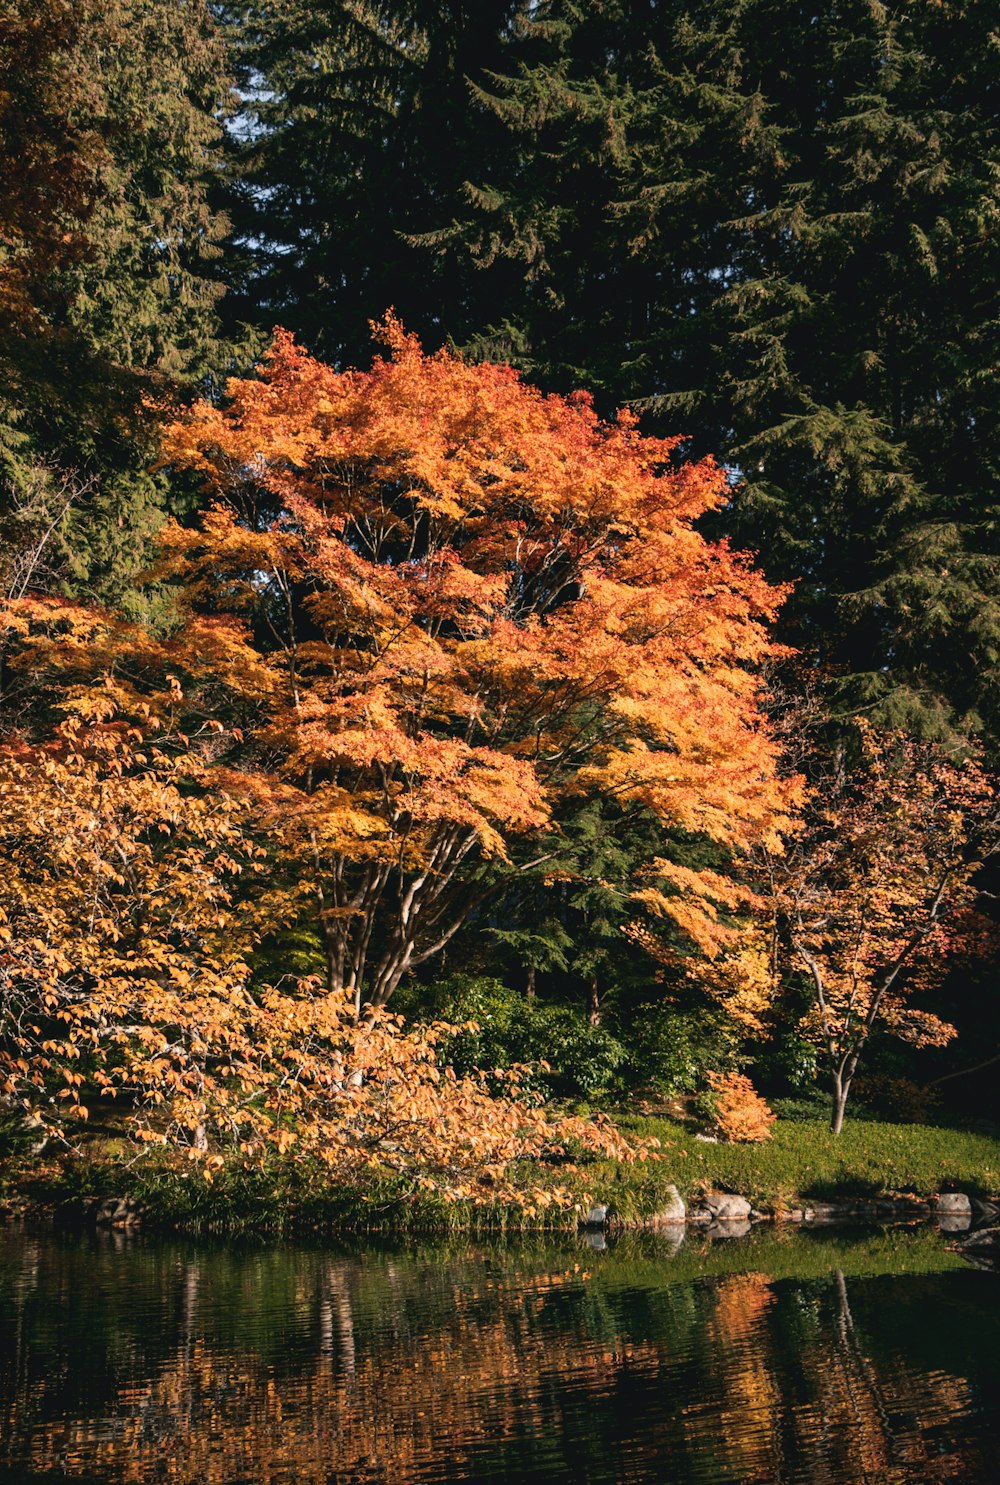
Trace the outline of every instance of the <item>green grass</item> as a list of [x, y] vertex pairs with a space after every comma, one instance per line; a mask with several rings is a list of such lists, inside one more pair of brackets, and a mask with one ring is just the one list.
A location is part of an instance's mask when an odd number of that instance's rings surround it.
[[618, 1121], [627, 1133], [660, 1139], [662, 1159], [642, 1166], [619, 1166], [610, 1162], [590, 1167], [586, 1173], [598, 1199], [611, 1202], [622, 1219], [638, 1218], [655, 1209], [658, 1193], [672, 1181], [686, 1198], [709, 1186], [743, 1194], [764, 1211], [804, 1200], [872, 1197], [896, 1192], [927, 1196], [949, 1185], [983, 1196], [1000, 1194], [1000, 1139], [992, 1135], [925, 1125], [853, 1121], [835, 1138], [823, 1120], [777, 1122], [772, 1142], [761, 1145], [704, 1144], [679, 1124], [663, 1118], [623, 1117]]
[[[763, 1212], [816, 1200], [874, 1197], [895, 1192], [926, 1196], [948, 1186], [983, 1196], [1000, 1195], [1000, 1140], [995, 1135], [932, 1126], [889, 1124], [856, 1120], [836, 1139], [822, 1120], [777, 1122], [772, 1142], [764, 1145], [705, 1144], [696, 1140], [688, 1129], [667, 1119], [622, 1115], [618, 1121], [626, 1132], [660, 1140], [658, 1158], [633, 1164], [589, 1160], [574, 1172], [524, 1165], [518, 1175], [526, 1186], [536, 1186], [551, 1174], [580, 1198], [609, 1204], [611, 1219], [619, 1225], [639, 1224], [662, 1206], [666, 1187], [674, 1183], [688, 1201], [704, 1189], [717, 1188], [742, 1194]], [[213, 1185], [152, 1160], [136, 1165], [106, 1149], [100, 1158], [65, 1163], [58, 1176], [34, 1181], [28, 1169], [12, 1184], [28, 1196], [54, 1207], [88, 1195], [133, 1197], [146, 1204], [150, 1223], [192, 1231], [404, 1233], [490, 1232], [509, 1233], [576, 1228], [576, 1213], [556, 1210], [530, 1218], [512, 1201], [477, 1207], [414, 1189], [393, 1176], [373, 1174], [362, 1187], [330, 1186], [319, 1172], [279, 1161], [263, 1172], [224, 1171]]]

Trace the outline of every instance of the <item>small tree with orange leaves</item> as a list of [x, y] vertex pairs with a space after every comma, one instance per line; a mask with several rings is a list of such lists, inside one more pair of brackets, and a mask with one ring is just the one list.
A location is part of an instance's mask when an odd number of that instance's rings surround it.
[[723, 1137], [728, 1141], [736, 1143], [761, 1143], [772, 1139], [771, 1128], [776, 1118], [764, 1099], [757, 1093], [748, 1077], [739, 1073], [731, 1072], [726, 1074], [708, 1073], [708, 1080], [713, 1096], [715, 1124]]
[[995, 782], [972, 760], [957, 760], [939, 745], [918, 743], [894, 733], [880, 733], [859, 721], [852, 753], [843, 748], [830, 759], [819, 750], [803, 761], [812, 778], [802, 827], [779, 856], [762, 848], [760, 878], [777, 931], [776, 944], [785, 972], [796, 967], [806, 973], [813, 1001], [802, 1030], [821, 1047], [831, 1081], [833, 1133], [840, 1133], [852, 1080], [870, 1037], [880, 1029], [917, 1046], [942, 1046], [956, 1035], [955, 1028], [919, 1006], [919, 996], [939, 982], [950, 961], [976, 933], [977, 873], [1000, 848], [1000, 809]]
[[[441, 951], [467, 917], [510, 874], [539, 864], [531, 847], [565, 799], [602, 795], [646, 806], [663, 823], [738, 851], [763, 833], [774, 845], [789, 802], [756, 701], [755, 667], [772, 649], [765, 627], [780, 598], [741, 556], [700, 536], [693, 523], [727, 497], [727, 480], [712, 461], [677, 464], [677, 441], [642, 437], [628, 413], [605, 425], [585, 397], [543, 397], [507, 367], [468, 364], [445, 352], [430, 357], [390, 318], [381, 329], [392, 355], [368, 372], [334, 373], [279, 334], [257, 381], [233, 382], [225, 409], [200, 404], [168, 429], [164, 457], [202, 473], [214, 502], [197, 529], [170, 529], [162, 574], [177, 584], [186, 622], [163, 650], [191, 713], [218, 716], [240, 731], [222, 762], [268, 785], [261, 802], [299, 902], [315, 910], [326, 952], [328, 984], [374, 1006], [385, 1005], [403, 976]], [[659, 905], [695, 936], [711, 938], [720, 877], [676, 871]]]

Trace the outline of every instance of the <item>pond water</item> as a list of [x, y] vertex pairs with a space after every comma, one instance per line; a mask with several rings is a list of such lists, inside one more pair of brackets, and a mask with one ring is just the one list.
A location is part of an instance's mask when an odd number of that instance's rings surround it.
[[178, 1485], [346, 1485], [350, 1482], [579, 1482], [583, 1485], [755, 1482], [994, 1482], [1000, 1472], [1000, 1281], [966, 1266], [929, 1230], [875, 1235], [759, 1231], [735, 1243], [634, 1237], [598, 1250], [570, 1237], [554, 1243], [451, 1243], [393, 1248], [210, 1244], [111, 1234], [35, 1236], [0, 1231], [0, 1481], [174, 1482]]

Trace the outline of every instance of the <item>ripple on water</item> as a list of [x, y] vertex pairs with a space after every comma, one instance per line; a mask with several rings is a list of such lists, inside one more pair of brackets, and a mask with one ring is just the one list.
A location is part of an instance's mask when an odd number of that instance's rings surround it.
[[929, 1234], [884, 1238], [756, 1237], [739, 1251], [626, 1242], [598, 1252], [574, 1245], [337, 1251], [191, 1245], [160, 1240], [6, 1234], [0, 1237], [0, 1480], [89, 1480], [111, 1485], [351, 1485], [355, 1482], [579, 1482], [583, 1485], [764, 1485], [917, 1484], [994, 1480], [1000, 1433], [996, 1388], [997, 1287], [989, 1276], [957, 1268]]

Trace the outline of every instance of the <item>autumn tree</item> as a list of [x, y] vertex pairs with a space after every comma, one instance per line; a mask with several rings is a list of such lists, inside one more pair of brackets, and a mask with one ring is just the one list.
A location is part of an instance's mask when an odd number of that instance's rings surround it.
[[[765, 626], [780, 598], [737, 552], [704, 541], [693, 522], [727, 496], [727, 479], [712, 462], [677, 463], [677, 441], [643, 438], [629, 415], [604, 425], [585, 398], [542, 397], [507, 367], [469, 365], [445, 353], [429, 356], [390, 319], [384, 330], [393, 353], [369, 372], [334, 373], [279, 335], [258, 380], [233, 382], [225, 410], [202, 402], [168, 430], [164, 457], [201, 473], [214, 497], [199, 525], [168, 531], [160, 578], [175, 585], [178, 627], [160, 637], [100, 610], [81, 611], [75, 623], [37, 612], [19, 630], [6, 704], [29, 728], [57, 696], [96, 686], [129, 718], [166, 715], [187, 735], [213, 724], [212, 764], [218, 784], [249, 800], [271, 861], [273, 925], [314, 917], [323, 942], [327, 988], [379, 1008], [407, 974], [442, 950], [476, 906], [503, 889], [504, 878], [539, 866], [532, 848], [563, 801], [604, 798], [640, 805], [676, 834], [706, 838], [723, 854], [742, 851], [761, 835], [776, 847], [791, 791], [776, 779], [774, 748], [758, 710], [755, 666], [771, 649]], [[721, 873], [659, 863], [668, 876], [657, 907], [704, 944], [711, 943], [727, 881]]]
[[872, 1036], [881, 1031], [918, 1047], [946, 1045], [957, 1029], [920, 1004], [921, 997], [941, 982], [950, 960], [976, 942], [977, 873], [1000, 850], [1000, 808], [993, 780], [973, 761], [956, 759], [939, 745], [922, 744], [857, 723], [853, 742], [816, 757], [826, 760], [813, 773], [803, 826], [781, 856], [761, 853], [763, 891], [776, 926], [776, 946], [786, 973], [797, 969], [806, 975], [812, 1003], [802, 1030], [819, 1045], [832, 1086], [832, 1132], [841, 1132], [848, 1095], [860, 1060]]
[[[435, 1024], [404, 1031], [398, 1018], [381, 1014], [359, 1025], [349, 997], [308, 980], [257, 986], [247, 963], [262, 923], [253, 890], [239, 887], [241, 877], [261, 874], [262, 848], [252, 840], [247, 806], [209, 765], [216, 723], [183, 735], [171, 715], [146, 712], [142, 727], [122, 717], [110, 685], [86, 690], [65, 705], [66, 719], [34, 744], [15, 730], [0, 741], [0, 1108], [71, 1147], [93, 1108], [117, 1103], [127, 1132], [140, 1145], [189, 1154], [207, 1176], [229, 1160], [259, 1167], [277, 1157], [309, 1162], [330, 1178], [350, 1183], [385, 1174], [437, 1191], [449, 1200], [493, 1200], [505, 1195], [533, 1210], [581, 1199], [561, 1185], [510, 1181], [512, 1164], [573, 1147], [630, 1159], [636, 1152], [606, 1123], [557, 1116], [521, 1094], [516, 1070], [498, 1092], [478, 1071], [461, 1076], [440, 1067], [439, 1047], [455, 1028]], [[81, 617], [66, 605], [21, 603], [5, 616], [15, 636], [35, 618], [72, 627]]]
[[[488, 860], [527, 869], [531, 851], [512, 857], [511, 842], [541, 832], [561, 799], [605, 796], [644, 805], [663, 823], [739, 851], [758, 830], [775, 840], [786, 800], [756, 701], [755, 665], [771, 650], [765, 626], [780, 598], [738, 553], [703, 540], [693, 522], [727, 497], [727, 480], [713, 462], [678, 463], [677, 441], [643, 437], [629, 414], [602, 424], [587, 398], [543, 397], [503, 366], [470, 365], [446, 353], [429, 356], [390, 318], [382, 330], [393, 354], [367, 372], [336, 373], [279, 335], [258, 381], [234, 382], [226, 409], [200, 404], [167, 432], [165, 457], [202, 474], [215, 500], [197, 529], [172, 529], [163, 568], [190, 618], [166, 647], [189, 703], [240, 727], [231, 763], [273, 779], [277, 829], [299, 901], [311, 900], [323, 933], [329, 986], [382, 1006], [405, 974], [441, 951], [491, 886], [479, 873]], [[693, 871], [678, 874], [667, 908], [692, 922], [716, 889], [716, 879]]]

